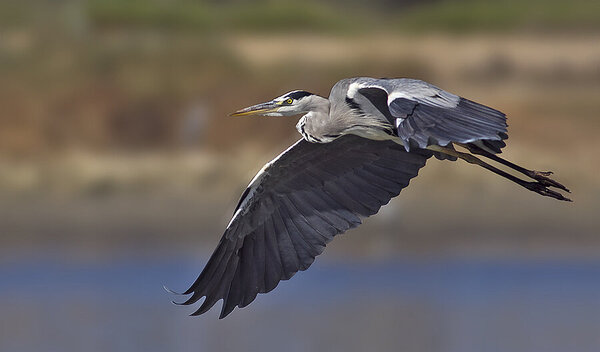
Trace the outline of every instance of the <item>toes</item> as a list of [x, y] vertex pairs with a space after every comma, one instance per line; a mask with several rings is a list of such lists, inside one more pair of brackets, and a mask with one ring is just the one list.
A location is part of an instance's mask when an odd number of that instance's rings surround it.
[[555, 187], [570, 193], [570, 190], [560, 183], [548, 177], [549, 176], [553, 174], [551, 171], [541, 172], [543, 171], [531, 171], [531, 173], [529, 176], [536, 180], [543, 185], [549, 187]]
[[559, 200], [572, 202], [572, 200], [555, 191], [551, 190], [546, 188], [542, 194], [556, 199]]
[[559, 189], [563, 190], [569, 193], [570, 193], [570, 190], [565, 187], [565, 186], [554, 180], [547, 178], [540, 178], [542, 179], [537, 179], [539, 182], [545, 186], [551, 187], [555, 187]]
[[547, 185], [542, 182], [531, 182], [525, 187], [530, 190], [535, 192], [541, 195], [550, 197], [559, 200], [572, 202], [572, 200], [566, 197], [565, 197], [560, 193], [555, 191], [548, 188], [547, 189]]

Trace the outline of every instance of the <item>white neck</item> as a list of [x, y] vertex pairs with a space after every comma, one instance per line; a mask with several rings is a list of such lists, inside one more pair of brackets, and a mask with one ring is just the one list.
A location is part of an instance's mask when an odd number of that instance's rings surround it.
[[329, 100], [323, 97], [316, 95], [311, 95], [302, 99], [302, 110], [307, 112], [324, 113], [329, 114], [329, 110], [330, 106]]

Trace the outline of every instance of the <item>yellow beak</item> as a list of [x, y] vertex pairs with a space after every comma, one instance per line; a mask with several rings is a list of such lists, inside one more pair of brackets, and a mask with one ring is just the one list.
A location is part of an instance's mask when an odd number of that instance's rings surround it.
[[280, 104], [275, 102], [271, 101], [269, 102], [263, 103], [248, 107], [237, 111], [229, 115], [234, 117], [243, 116], [256, 116], [260, 115], [264, 116], [264, 115], [272, 112], [276, 112]]

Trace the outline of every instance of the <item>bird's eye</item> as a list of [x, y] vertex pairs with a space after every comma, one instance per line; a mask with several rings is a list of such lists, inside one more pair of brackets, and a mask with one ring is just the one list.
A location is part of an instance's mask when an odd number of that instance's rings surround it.
[[290, 104], [292, 104], [293, 100], [292, 98], [289, 98], [284, 102], [289, 105]]

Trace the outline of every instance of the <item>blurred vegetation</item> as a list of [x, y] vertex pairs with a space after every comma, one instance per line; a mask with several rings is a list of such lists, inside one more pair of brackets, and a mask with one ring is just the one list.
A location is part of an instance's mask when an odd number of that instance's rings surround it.
[[[260, 166], [298, 136], [294, 127], [296, 119], [228, 119], [230, 112], [300, 87], [326, 96], [333, 83], [341, 78], [362, 75], [381, 77], [416, 77], [505, 111], [509, 117], [511, 139], [506, 157], [559, 172], [561, 182], [590, 191], [574, 196], [581, 211], [559, 216], [564, 209], [540, 200], [539, 210], [497, 217], [499, 237], [514, 227], [530, 227], [543, 238], [546, 234], [535, 226], [554, 213], [553, 229], [569, 228], [589, 235], [600, 199], [600, 184], [593, 143], [600, 132], [600, 46], [600, 8], [597, 2], [580, 0], [420, 1], [300, 1], [72, 0], [34, 1], [0, 1], [0, 231], [15, 238], [45, 237], [50, 227], [67, 238], [88, 231], [93, 238], [126, 237], [139, 223], [155, 224], [157, 240], [172, 227], [187, 225], [180, 231], [194, 240], [198, 226], [197, 208], [215, 216], [220, 215]], [[432, 162], [402, 199], [411, 204], [412, 213], [393, 224], [423, 236], [423, 242], [438, 243], [449, 226], [461, 233], [465, 209], [472, 210], [471, 224], [492, 222], [483, 207], [472, 209], [483, 194], [491, 194], [501, 204], [514, 204], [514, 199], [531, 199], [511, 184], [500, 182], [491, 190], [488, 173], [462, 165]], [[156, 193], [159, 204], [167, 196], [194, 203], [174, 221], [171, 209], [158, 210], [142, 197]], [[420, 213], [444, 214], [428, 228], [419, 227]], [[47, 198], [57, 194], [81, 199], [56, 206]], [[222, 224], [206, 215], [206, 226], [218, 232]], [[100, 198], [107, 208], [87, 213]], [[124, 205], [112, 205], [112, 196], [125, 196]], [[382, 225], [379, 236], [398, 232]], [[131, 208], [138, 212], [138, 220], [130, 219]], [[147, 239], [148, 229], [135, 232]], [[104, 228], [110, 222], [121, 230]]]
[[416, 7], [404, 14], [401, 18], [402, 27], [406, 29], [429, 30], [439, 30], [460, 32], [469, 31], [499, 31], [529, 29], [554, 32], [564, 30], [594, 30], [600, 28], [600, 2], [595, 1], [577, 0], [572, 1], [552, 0], [462, 0], [456, 1], [442, 0]]
[[455, 32], [474, 31], [500, 31], [526, 29], [551, 30], [592, 30], [600, 28], [600, 3], [596, 1], [578, 0], [567, 1], [555, 0], [431, 0], [424, 1], [408, 0], [399, 1], [377, 0], [367, 2], [334, 0], [322, 1], [300, 1], [282, 0], [258, 1], [230, 0], [226, 1], [154, 0], [63, 0], [59, 1], [7, 1], [0, 3], [0, 26], [5, 27], [43, 21], [43, 17], [56, 17], [64, 24], [75, 16], [82, 17], [76, 20], [94, 28], [148, 28], [164, 30], [223, 31], [256, 31], [260, 32], [287, 31], [343, 33], [349, 34], [394, 29], [405, 31], [431, 31], [439, 30]]
[[132, 0], [126, 1], [96, 1], [89, 2], [89, 15], [93, 23], [101, 26], [122, 25], [162, 26], [172, 28], [187, 28], [220, 30], [301, 31], [329, 31], [339, 33], [352, 33], [377, 30], [396, 27], [402, 30], [436, 30], [453, 31], [512, 30], [528, 28], [559, 30], [570, 29], [594, 29], [600, 27], [600, 2], [580, 0], [569, 1], [553, 0], [481, 0], [401, 1], [397, 2], [383, 1], [370, 1], [367, 6], [360, 2], [326, 1], [271, 1], [207, 2], [177, 1], [173, 2]]
[[[281, 30], [342, 31], [353, 27], [358, 21], [359, 16], [357, 12], [349, 14], [345, 11], [338, 11], [335, 6], [311, 1], [290, 1], [268, 2], [264, 1], [250, 2], [225, 2], [221, 3], [211, 2], [176, 1], [175, 2], [130, 0], [132, 1], [91, 1], [87, 8], [90, 19], [94, 24], [101, 27], [124, 26], [178, 29], [211, 30], [243, 30], [266, 31]], [[356, 29], [365, 29], [368, 24], [363, 24]]]

